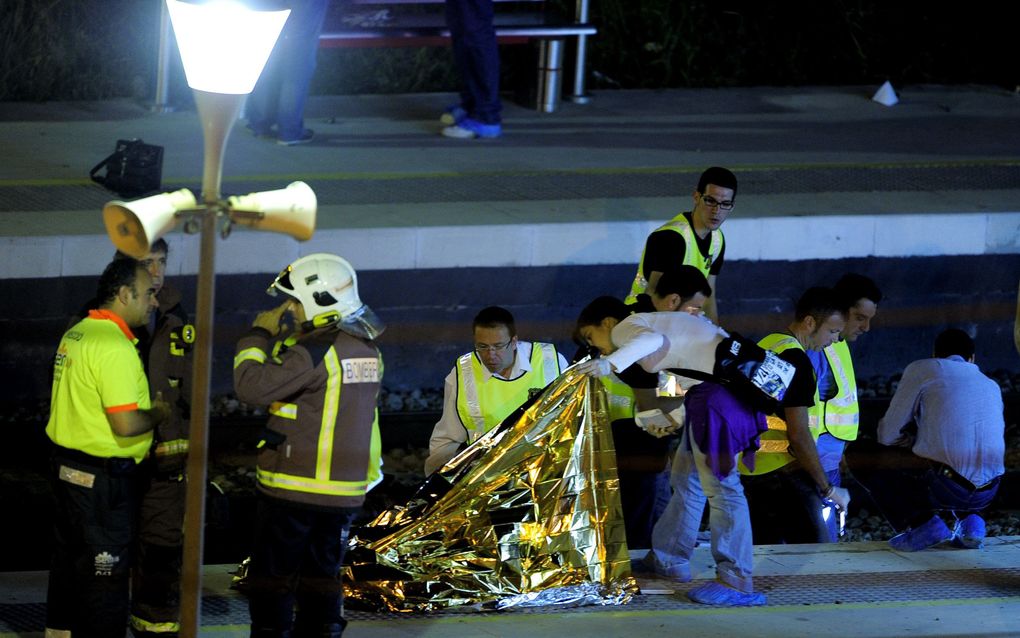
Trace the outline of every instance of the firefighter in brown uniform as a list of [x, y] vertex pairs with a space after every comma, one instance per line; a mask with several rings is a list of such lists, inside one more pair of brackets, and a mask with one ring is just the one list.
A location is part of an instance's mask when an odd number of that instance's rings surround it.
[[[234, 365], [234, 386], [239, 399], [251, 404], [267, 406], [270, 416], [261, 442], [257, 465], [258, 507], [254, 546], [249, 569], [251, 636], [340, 636], [346, 623], [341, 614], [342, 591], [339, 574], [349, 527], [368, 490], [381, 481], [381, 451], [376, 407], [382, 374], [382, 359], [374, 341], [384, 327], [358, 296], [356, 274], [348, 262], [334, 255], [319, 253], [303, 257], [286, 268], [268, 288], [271, 295], [282, 293], [290, 298], [277, 308], [258, 314], [249, 333], [238, 342]], [[296, 328], [291, 335], [283, 325], [287, 315], [292, 315]]]
[[132, 600], [130, 626], [135, 636], [176, 636], [179, 631], [180, 581], [183, 546], [183, 527], [186, 486], [184, 476], [188, 443], [192, 357], [195, 330], [182, 307], [180, 291], [165, 282], [167, 247], [165, 240], [159, 239], [141, 261], [152, 277], [159, 305], [152, 323], [140, 330], [141, 352], [152, 394], [160, 393], [171, 406], [171, 417], [155, 431], [154, 444], [143, 475], [138, 534], [138, 556], [132, 575]]
[[[137, 638], [177, 636], [179, 629], [180, 582], [183, 543], [183, 524], [186, 487], [184, 476], [187, 448], [192, 351], [196, 333], [181, 305], [181, 293], [165, 282], [168, 246], [164, 239], [158, 239], [139, 263], [151, 277], [158, 307], [146, 324], [134, 328], [138, 351], [144, 366], [151, 396], [159, 394], [170, 407], [170, 416], [154, 432], [153, 443], [145, 461], [138, 467], [140, 498], [137, 537], [131, 576], [131, 606], [129, 625]], [[97, 306], [93, 299], [72, 323], [87, 315], [89, 309]], [[127, 255], [117, 252], [113, 259], [128, 259]]]

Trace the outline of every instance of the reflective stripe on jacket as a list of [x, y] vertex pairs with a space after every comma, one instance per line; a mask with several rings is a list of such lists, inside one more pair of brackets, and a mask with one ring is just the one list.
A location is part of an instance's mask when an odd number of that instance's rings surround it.
[[324, 330], [272, 352], [265, 332], [257, 330], [239, 341], [234, 371], [235, 389], [241, 400], [257, 405], [268, 405], [270, 414], [258, 459], [257, 476], [259, 489], [270, 496], [309, 505], [331, 507], [356, 507], [363, 503], [366, 492], [381, 480], [381, 447], [376, 406], [382, 375], [381, 355], [373, 343], [336, 330]]

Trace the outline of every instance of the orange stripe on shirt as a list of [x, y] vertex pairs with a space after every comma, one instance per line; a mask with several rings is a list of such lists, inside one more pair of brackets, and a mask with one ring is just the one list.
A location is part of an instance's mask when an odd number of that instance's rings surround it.
[[117, 406], [112, 406], [105, 409], [106, 414], [110, 414], [138, 410], [138, 403], [133, 403]]

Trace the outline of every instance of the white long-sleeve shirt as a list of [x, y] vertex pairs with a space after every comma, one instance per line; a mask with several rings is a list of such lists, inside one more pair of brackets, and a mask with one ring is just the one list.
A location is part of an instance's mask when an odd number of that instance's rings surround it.
[[649, 373], [671, 368], [681, 368], [697, 370], [711, 374], [714, 370], [717, 345], [729, 335], [725, 330], [700, 317], [682, 312], [633, 313], [614, 327], [611, 334], [612, 342], [618, 349], [606, 357], [616, 370], [623, 370], [636, 362]]

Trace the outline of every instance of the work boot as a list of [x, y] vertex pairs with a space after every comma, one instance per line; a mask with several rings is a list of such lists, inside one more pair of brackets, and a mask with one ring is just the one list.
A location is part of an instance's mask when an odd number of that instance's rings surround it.
[[983, 547], [983, 540], [986, 535], [986, 530], [985, 521], [977, 513], [972, 513], [961, 520], [957, 522], [953, 533], [952, 546], [969, 549], [979, 549]]
[[889, 544], [893, 549], [906, 552], [920, 551], [953, 539], [953, 533], [938, 515], [934, 515], [931, 519], [919, 526], [895, 536], [889, 540]]

